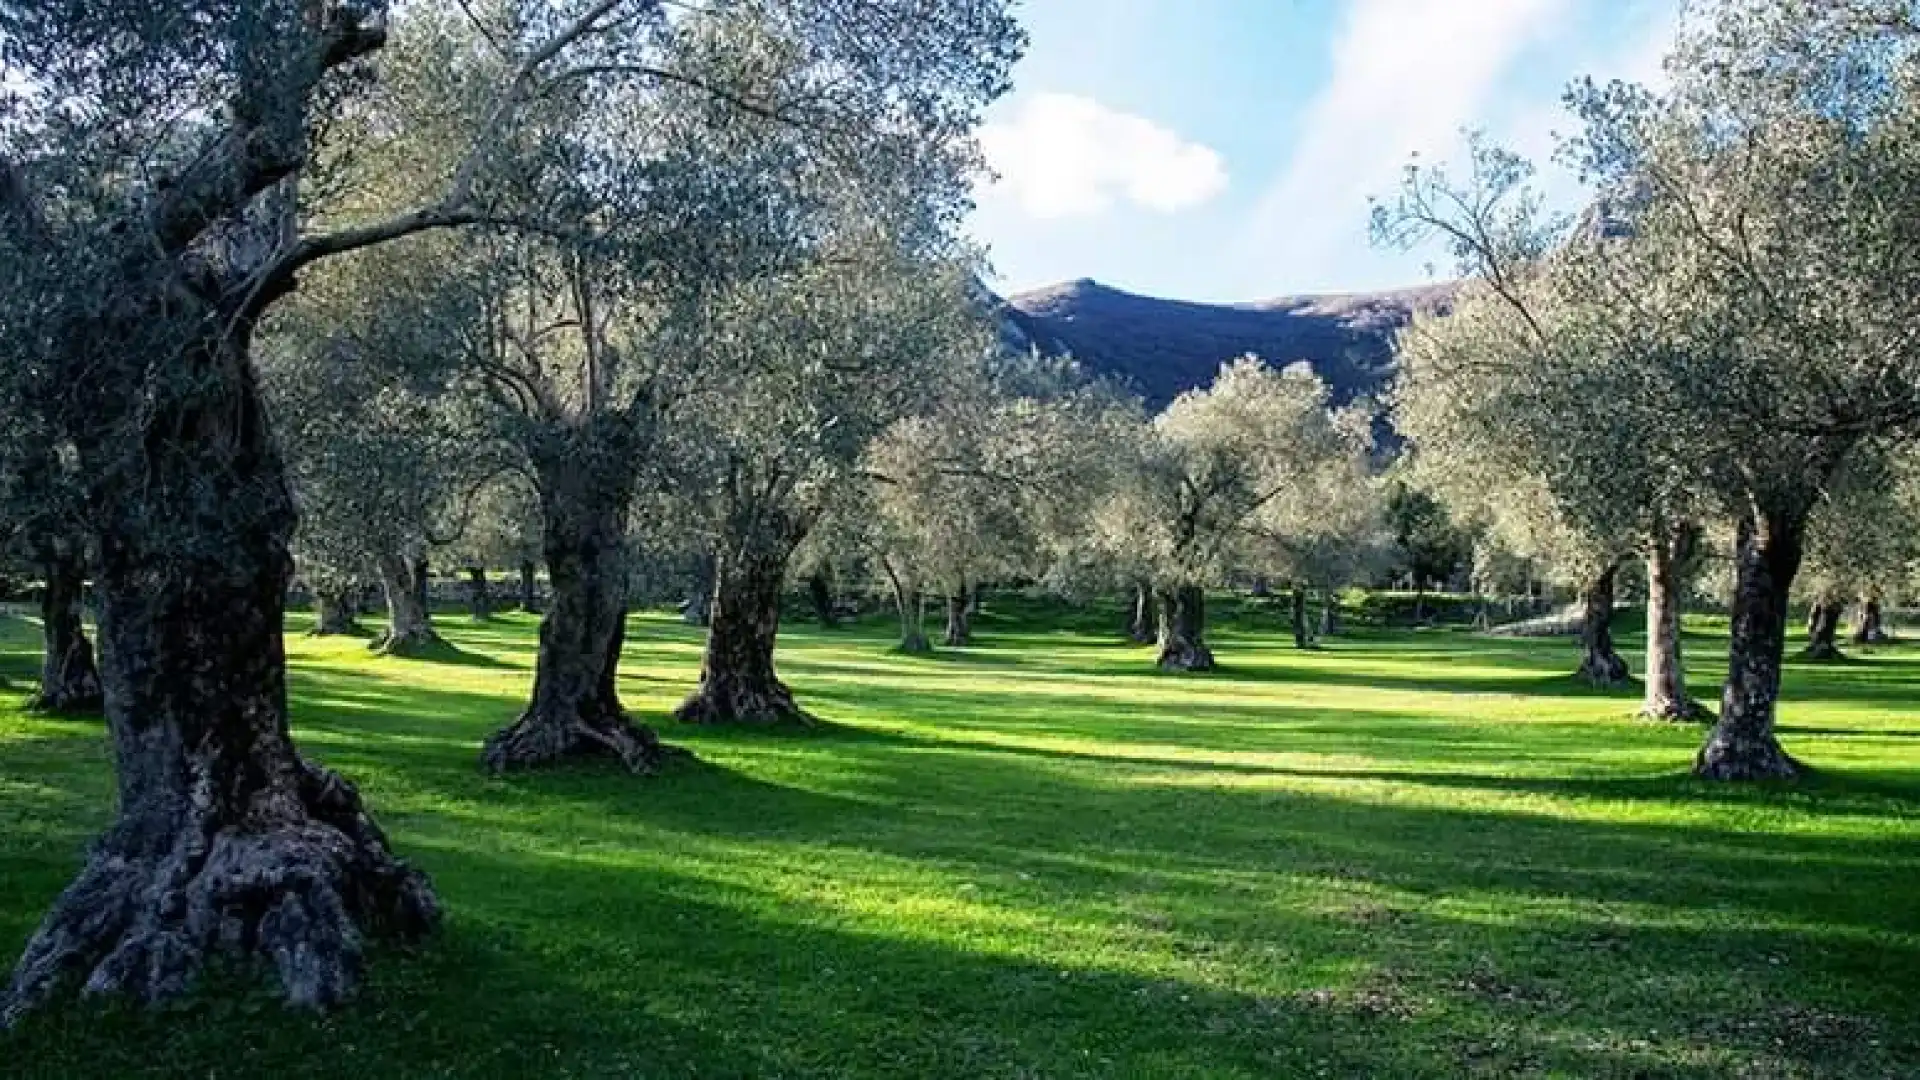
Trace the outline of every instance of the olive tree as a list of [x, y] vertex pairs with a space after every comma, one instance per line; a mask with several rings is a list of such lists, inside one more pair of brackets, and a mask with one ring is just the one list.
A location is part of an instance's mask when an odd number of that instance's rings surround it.
[[1258, 545], [1271, 545], [1279, 538], [1302, 535], [1312, 527], [1313, 509], [1292, 496], [1320, 485], [1365, 485], [1366, 423], [1331, 409], [1327, 386], [1304, 363], [1277, 370], [1250, 356], [1224, 365], [1210, 387], [1185, 393], [1138, 433], [1114, 493], [1094, 516], [1100, 547], [1147, 574], [1159, 598], [1159, 666], [1167, 670], [1206, 671], [1216, 666], [1205, 640], [1205, 588], [1223, 585], [1258, 568]]

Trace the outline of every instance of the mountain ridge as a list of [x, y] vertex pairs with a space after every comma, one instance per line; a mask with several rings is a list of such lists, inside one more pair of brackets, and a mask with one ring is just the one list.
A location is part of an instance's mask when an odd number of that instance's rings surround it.
[[1151, 297], [1082, 278], [997, 299], [1003, 334], [1012, 347], [1053, 356], [1070, 356], [1090, 372], [1119, 380], [1141, 394], [1151, 408], [1159, 409], [1183, 392], [1210, 384], [1222, 363], [1250, 353], [1278, 366], [1305, 361], [1328, 382], [1336, 400], [1342, 403], [1383, 390], [1393, 375], [1393, 338], [1419, 310], [1447, 310], [1460, 283], [1448, 282], [1381, 291], [1283, 296], [1250, 302], [1224, 304]]

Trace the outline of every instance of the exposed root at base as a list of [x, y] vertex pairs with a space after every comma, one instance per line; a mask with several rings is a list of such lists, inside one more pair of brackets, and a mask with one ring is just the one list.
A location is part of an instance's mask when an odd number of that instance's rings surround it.
[[656, 775], [669, 761], [693, 756], [688, 750], [663, 743], [651, 728], [636, 724], [620, 713], [594, 719], [558, 717], [530, 709], [512, 725], [488, 737], [481, 752], [482, 768], [494, 775], [542, 767], [582, 758], [615, 758], [634, 776]]

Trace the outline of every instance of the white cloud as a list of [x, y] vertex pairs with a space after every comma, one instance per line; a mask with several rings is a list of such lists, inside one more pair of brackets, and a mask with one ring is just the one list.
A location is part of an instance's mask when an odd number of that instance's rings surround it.
[[1434, 0], [1355, 0], [1333, 48], [1331, 77], [1308, 109], [1300, 138], [1284, 172], [1259, 202], [1253, 235], [1268, 259], [1296, 274], [1352, 248], [1357, 234], [1364, 245], [1366, 196], [1389, 193], [1411, 153], [1442, 155], [1457, 144], [1460, 128], [1483, 119], [1489, 99], [1516, 60], [1569, 11], [1570, 0], [1473, 0], [1469, 3], [1441, 3]]
[[1009, 118], [987, 124], [979, 134], [982, 151], [998, 179], [986, 191], [986, 197], [1008, 199], [1028, 216], [1041, 219], [1098, 216], [1122, 201], [1161, 213], [1177, 212], [1204, 204], [1226, 190], [1229, 175], [1219, 153], [1144, 118], [1115, 110], [1088, 98], [1062, 93], [1041, 93], [1027, 99]]

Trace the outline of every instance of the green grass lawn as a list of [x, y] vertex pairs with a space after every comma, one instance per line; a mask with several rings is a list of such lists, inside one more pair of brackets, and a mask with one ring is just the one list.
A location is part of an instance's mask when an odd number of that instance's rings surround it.
[[[887, 626], [783, 633], [782, 671], [827, 725], [809, 734], [664, 730], [700, 759], [647, 782], [602, 767], [490, 781], [475, 767], [480, 738], [513, 717], [531, 679], [534, 621], [442, 619], [461, 653], [437, 662], [372, 659], [356, 641], [291, 638], [295, 724], [303, 749], [356, 779], [400, 851], [432, 874], [449, 913], [443, 934], [418, 952], [377, 951], [357, 1003], [325, 1018], [285, 1011], [255, 978], [215, 987], [164, 1013], [90, 1004], [53, 1009], [0, 1039], [0, 1076], [1346, 1077], [1920, 1077], [1920, 649], [1885, 648], [1833, 667], [1791, 666], [1782, 738], [1819, 776], [1789, 790], [1707, 787], [1685, 776], [1701, 731], [1631, 721], [1636, 698], [1575, 689], [1569, 642], [1493, 640], [1458, 631], [1359, 632], [1306, 654], [1228, 611], [1214, 643], [1228, 669], [1212, 677], [1157, 676], [1148, 650], [1091, 631], [1120, 621], [1014, 618], [990, 603], [979, 647], [919, 659], [888, 654]], [[111, 810], [109, 757], [98, 724], [23, 717], [0, 697], [0, 947], [9, 964]], [[623, 692], [637, 714], [659, 719], [692, 683], [700, 639], [666, 616], [644, 616], [631, 626]], [[13, 622], [0, 671], [31, 678], [32, 627]], [[1720, 643], [1705, 622], [1691, 643], [1697, 689], [1716, 677]]]

